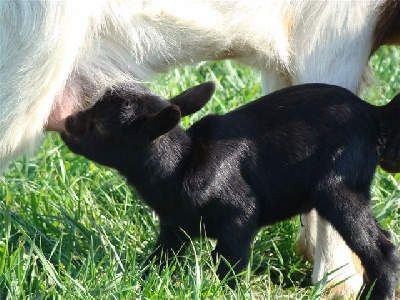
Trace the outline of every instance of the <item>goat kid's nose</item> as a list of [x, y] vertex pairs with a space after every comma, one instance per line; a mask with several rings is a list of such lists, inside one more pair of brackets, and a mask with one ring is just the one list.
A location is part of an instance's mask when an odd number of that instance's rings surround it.
[[76, 115], [71, 115], [73, 116], [69, 116], [66, 121], [66, 130], [68, 134], [75, 135], [81, 135], [85, 132], [85, 128], [86, 128], [84, 120], [82, 120]]

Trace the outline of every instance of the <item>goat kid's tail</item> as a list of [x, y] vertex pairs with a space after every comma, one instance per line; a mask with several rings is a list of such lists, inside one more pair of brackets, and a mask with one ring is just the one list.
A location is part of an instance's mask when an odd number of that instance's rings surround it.
[[383, 108], [384, 112], [381, 116], [382, 128], [384, 137], [384, 145], [381, 154], [380, 162], [380, 166], [386, 171], [390, 173], [400, 173], [400, 94], [398, 94], [386, 105]]

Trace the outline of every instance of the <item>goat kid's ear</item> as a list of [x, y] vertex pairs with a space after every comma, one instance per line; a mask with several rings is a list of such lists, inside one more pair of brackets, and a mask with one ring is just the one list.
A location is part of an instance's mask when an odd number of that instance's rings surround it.
[[170, 131], [176, 126], [177, 126], [179, 122], [181, 117], [181, 113], [179, 107], [174, 105], [170, 105], [172, 106], [168, 106], [161, 111], [155, 115], [150, 117], [146, 120], [141, 129], [141, 132], [145, 134], [151, 141], [162, 135]]
[[170, 100], [171, 104], [178, 106], [180, 109], [182, 117], [192, 114], [200, 110], [209, 101], [213, 94], [215, 90], [215, 82], [209, 81], [190, 88], [178, 95], [174, 97]]

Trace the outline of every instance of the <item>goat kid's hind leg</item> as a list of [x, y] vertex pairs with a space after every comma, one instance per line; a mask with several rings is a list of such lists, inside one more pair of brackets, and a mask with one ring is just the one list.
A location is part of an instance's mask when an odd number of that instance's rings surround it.
[[[360, 260], [349, 248], [341, 236], [329, 222], [315, 214], [318, 217], [316, 221], [317, 227], [316, 231], [317, 235], [316, 238], [314, 264], [312, 279], [314, 285], [329, 273], [331, 273], [326, 279], [329, 281], [328, 286], [333, 287], [328, 289], [328, 293], [323, 297], [326, 299], [356, 299], [358, 292], [363, 285], [362, 268]], [[353, 264], [355, 262], [359, 267], [359, 269], [355, 268]], [[337, 286], [336, 283], [346, 280]]]
[[358, 191], [354, 192], [343, 183], [333, 189], [327, 190], [326, 188], [317, 192], [315, 200], [317, 210], [320, 215], [334, 226], [341, 235], [348, 245], [359, 257], [365, 269], [364, 288], [361, 299], [365, 298], [372, 286], [371, 300], [389, 300], [393, 299], [397, 281], [398, 263], [396, 252], [396, 248], [387, 237], [388, 233], [379, 226], [373, 216], [369, 205], [370, 201], [368, 191], [362, 192]]
[[[327, 299], [335, 298], [347, 299], [355, 297], [363, 283], [363, 279], [362, 275], [363, 271], [360, 260], [349, 248], [338, 232], [334, 229], [330, 223], [318, 216], [317, 211], [314, 209], [307, 213], [301, 215], [301, 225], [296, 244], [297, 251], [306, 259], [314, 262], [312, 281], [314, 285], [334, 270], [339, 269], [327, 277], [330, 286], [337, 285], [331, 288], [326, 296]], [[345, 279], [347, 280], [339, 285], [335, 284]]]

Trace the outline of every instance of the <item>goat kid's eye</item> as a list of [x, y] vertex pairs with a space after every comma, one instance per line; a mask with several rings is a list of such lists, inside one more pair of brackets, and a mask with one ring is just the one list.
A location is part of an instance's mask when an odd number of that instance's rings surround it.
[[135, 104], [131, 102], [133, 101], [125, 100], [124, 101], [122, 104], [122, 109], [126, 111], [130, 111], [133, 107], [134, 105]]
[[93, 121], [90, 121], [89, 127], [89, 131], [91, 132], [95, 132], [104, 133], [105, 131], [105, 127], [102, 123]]
[[105, 126], [103, 126], [105, 125], [99, 122], [95, 122], [95, 126], [97, 131], [101, 133], [104, 133], [106, 130]]

